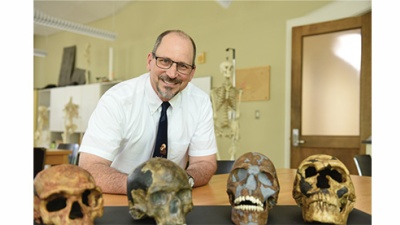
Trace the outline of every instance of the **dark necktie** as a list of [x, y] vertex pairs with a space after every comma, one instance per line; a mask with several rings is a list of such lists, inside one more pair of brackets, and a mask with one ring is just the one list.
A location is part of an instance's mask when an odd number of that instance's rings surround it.
[[156, 157], [167, 158], [168, 142], [168, 137], [167, 133], [168, 127], [167, 112], [166, 114], [167, 109], [170, 105], [170, 103], [168, 102], [163, 102], [162, 105], [162, 109], [159, 122], [158, 130], [157, 134], [155, 147], [153, 155], [153, 157]]

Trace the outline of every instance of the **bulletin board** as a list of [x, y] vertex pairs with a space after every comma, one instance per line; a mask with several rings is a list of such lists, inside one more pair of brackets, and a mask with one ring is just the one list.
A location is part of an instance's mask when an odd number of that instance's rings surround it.
[[270, 99], [270, 66], [264, 66], [262, 67], [257, 67], [245, 69], [240, 69], [236, 70], [236, 88], [243, 90], [242, 101], [265, 101]]

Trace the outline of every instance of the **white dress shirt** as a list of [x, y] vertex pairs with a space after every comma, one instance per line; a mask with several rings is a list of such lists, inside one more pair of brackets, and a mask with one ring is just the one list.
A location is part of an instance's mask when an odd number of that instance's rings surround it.
[[[87, 129], [84, 135], [79, 151], [93, 154], [112, 161], [111, 167], [125, 173], [129, 174], [139, 165], [152, 157], [156, 137], [158, 122], [161, 111], [161, 101], [151, 86], [149, 72], [140, 76], [117, 84], [111, 88], [102, 96], [90, 118]], [[169, 101], [171, 105], [167, 110], [168, 122], [168, 158], [185, 169], [188, 156], [207, 156], [217, 152], [216, 140], [214, 131], [213, 114], [210, 97], [203, 91], [190, 82], [186, 88]]]

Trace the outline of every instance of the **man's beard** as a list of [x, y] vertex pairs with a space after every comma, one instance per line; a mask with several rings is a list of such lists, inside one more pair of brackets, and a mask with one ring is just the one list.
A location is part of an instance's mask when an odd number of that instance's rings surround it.
[[[175, 92], [173, 91], [175, 90], [169, 87], [163, 87], [166, 89], [164, 90], [165, 91], [161, 90], [160, 85], [158, 85], [157, 88], [157, 90], [160, 96], [166, 99], [171, 99], [175, 96], [180, 92], [180, 89], [179, 89]], [[182, 83], [182, 81], [178, 79], [171, 79], [167, 76], [161, 76], [160, 79], [161, 80], [172, 83], [177, 83], [181, 85]], [[160, 84], [162, 83], [158, 83]]]

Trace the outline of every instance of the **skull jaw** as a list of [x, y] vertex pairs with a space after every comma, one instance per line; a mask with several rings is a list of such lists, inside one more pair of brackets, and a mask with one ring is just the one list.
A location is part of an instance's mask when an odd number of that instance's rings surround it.
[[237, 209], [236, 210], [233, 206], [232, 208], [231, 215], [231, 221], [236, 225], [263, 225], [267, 224], [268, 220], [268, 213], [269, 215], [268, 207], [265, 208], [264, 211], [260, 212], [245, 211]]
[[319, 202], [314, 202], [313, 204], [309, 204], [307, 207], [303, 206], [302, 208], [302, 212], [303, 220], [306, 222], [314, 222], [327, 223], [332, 224], [343, 225], [347, 224], [347, 220], [349, 214], [353, 208], [352, 206], [346, 206], [340, 213], [340, 208], [339, 210], [337, 206], [329, 205], [328, 204], [321, 201]]
[[154, 221], [155, 220], [157, 225], [186, 225], [186, 216], [192, 209], [193, 205], [192, 203], [188, 204], [182, 204], [179, 200], [175, 199], [178, 201], [172, 201], [173, 204], [169, 203], [169, 207], [164, 207], [156, 209], [151, 213], [150, 217], [154, 217]]
[[145, 206], [143, 206], [140, 204], [132, 204], [134, 203], [130, 200], [128, 201], [129, 207], [129, 212], [132, 218], [136, 220], [139, 220], [147, 217], [145, 212], [146, 210]]
[[89, 217], [85, 215], [83, 218], [71, 219], [70, 219], [67, 217], [61, 215], [57, 217], [53, 216], [50, 218], [42, 217], [43, 221], [43, 224], [63, 225], [67, 224], [70, 225], [94, 225], [94, 220]]
[[186, 223], [185, 216], [181, 215], [177, 216], [175, 216], [167, 218], [160, 218], [156, 217], [154, 218], [156, 222], [157, 225], [186, 225]]

